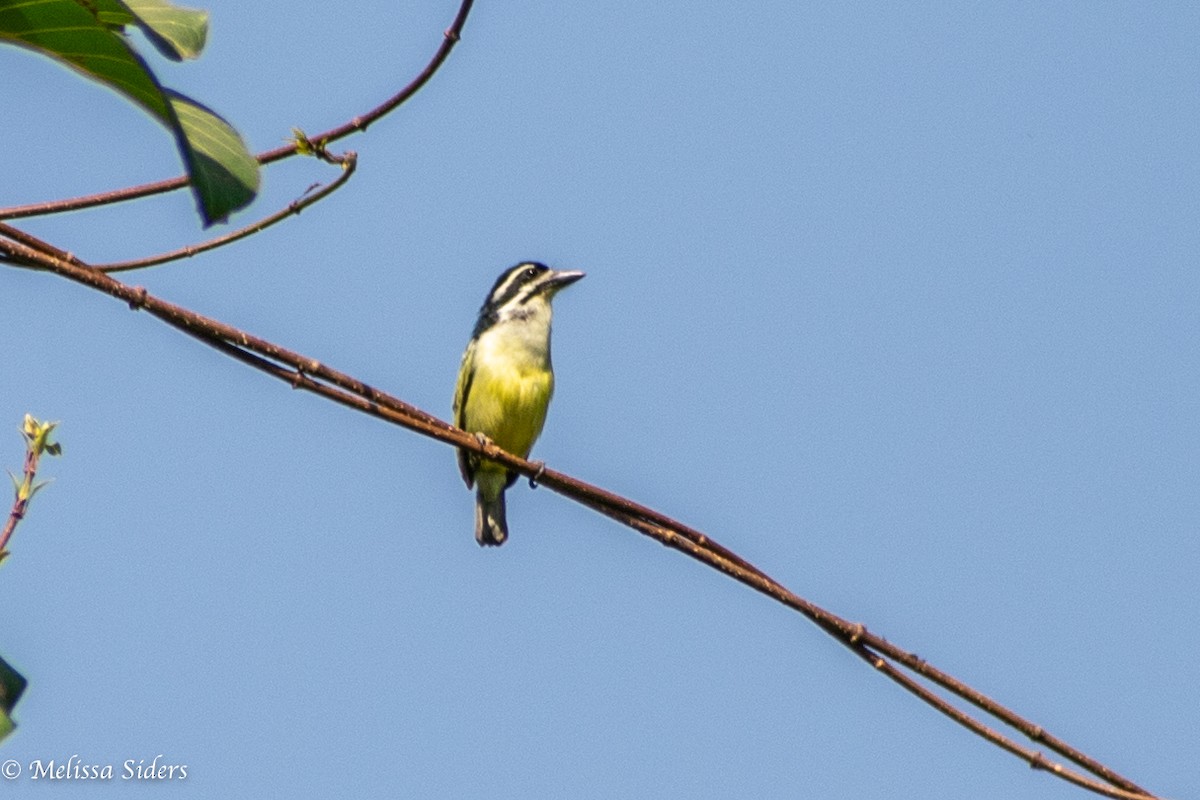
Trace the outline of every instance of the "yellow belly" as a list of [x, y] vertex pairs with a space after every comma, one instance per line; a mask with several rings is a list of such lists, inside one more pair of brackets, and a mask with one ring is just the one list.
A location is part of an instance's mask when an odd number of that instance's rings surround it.
[[543, 427], [553, 388], [553, 375], [549, 370], [539, 367], [513, 365], [498, 369], [482, 367], [478, 361], [463, 413], [463, 427], [466, 431], [483, 433], [502, 449], [526, 458]]

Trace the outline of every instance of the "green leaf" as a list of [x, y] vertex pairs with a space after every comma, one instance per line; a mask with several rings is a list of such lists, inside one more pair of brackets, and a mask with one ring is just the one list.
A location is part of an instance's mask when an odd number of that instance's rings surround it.
[[153, 22], [134, 14], [125, 17], [127, 6], [114, 0], [89, 0], [92, 10], [76, 0], [0, 0], [0, 39], [49, 55], [89, 78], [106, 85], [137, 103], [173, 132], [188, 171], [205, 225], [221, 220], [253, 199], [259, 185], [257, 164], [231, 126], [203, 105], [163, 88], [140, 56], [133, 50], [124, 36], [113, 28], [131, 19], [145, 29], [160, 49], [166, 41], [179, 57], [199, 51], [207, 24], [198, 22], [194, 12], [173, 8], [158, 0], [136, 0], [133, 4]]
[[169, 122], [170, 110], [161, 88], [144, 62], [132, 50], [123, 36], [113, 31], [83, 6], [72, 0], [0, 0], [0, 37], [58, 59], [88, 77], [103, 83], [124, 94], [164, 122]]
[[96, 16], [98, 20], [106, 25], [114, 27], [123, 27], [135, 22], [134, 16], [126, 4], [118, 0], [90, 0], [90, 2], [81, 2], [75, 0]]
[[0, 740], [6, 737], [15, 727], [10, 715], [13, 708], [19, 699], [27, 684], [26, 679], [18, 673], [0, 657]]
[[0, 710], [9, 714], [20, 698], [27, 685], [27, 680], [0, 657]]
[[136, 23], [164, 57], [174, 60], [193, 59], [198, 57], [206, 42], [208, 27], [208, 14], [204, 11], [173, 6], [164, 0], [124, 0], [124, 4], [133, 13]]
[[174, 6], [164, 0], [73, 0], [91, 13], [104, 25], [115, 28], [124, 28], [129, 25], [137, 25], [163, 56], [174, 61], [197, 58], [206, 41], [208, 26], [208, 12]]
[[237, 131], [216, 113], [193, 100], [173, 91], [167, 90], [167, 95], [189, 145], [185, 156], [193, 183], [198, 193], [216, 208], [224, 209], [224, 213], [206, 215], [206, 222], [221, 221], [232, 211], [243, 207], [253, 200], [258, 190], [260, 175], [257, 160], [249, 152]]

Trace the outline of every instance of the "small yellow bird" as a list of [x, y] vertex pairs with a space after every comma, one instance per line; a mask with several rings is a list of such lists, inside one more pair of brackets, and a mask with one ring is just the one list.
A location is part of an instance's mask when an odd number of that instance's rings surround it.
[[[458, 374], [453, 405], [455, 425], [464, 430], [484, 437], [510, 453], [526, 458], [541, 432], [554, 387], [550, 342], [552, 314], [551, 301], [557, 292], [585, 276], [580, 271], [556, 271], [538, 262], [522, 262], [505, 271], [497, 280], [482, 307]], [[498, 546], [508, 538], [504, 493], [518, 476], [499, 464], [462, 450], [457, 453], [460, 470], [468, 488], [476, 485], [475, 537], [480, 546]]]

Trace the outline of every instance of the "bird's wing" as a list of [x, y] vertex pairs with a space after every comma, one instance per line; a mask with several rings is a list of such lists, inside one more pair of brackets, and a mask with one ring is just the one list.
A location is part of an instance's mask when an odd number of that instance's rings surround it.
[[[474, 375], [474, 354], [475, 344], [473, 340], [465, 351], [457, 380], [453, 404], [454, 425], [465, 430], [465, 410]], [[460, 449], [457, 453], [458, 464], [463, 478], [468, 488], [472, 488], [474, 481], [474, 475], [477, 459], [471, 454]]]

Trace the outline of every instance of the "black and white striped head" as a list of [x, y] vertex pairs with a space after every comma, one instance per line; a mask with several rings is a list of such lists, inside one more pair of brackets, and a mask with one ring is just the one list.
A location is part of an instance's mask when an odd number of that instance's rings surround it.
[[526, 318], [540, 312], [557, 292], [586, 275], [580, 271], [556, 271], [539, 262], [522, 262], [506, 270], [497, 280], [480, 310], [475, 332], [476, 336], [501, 321]]

